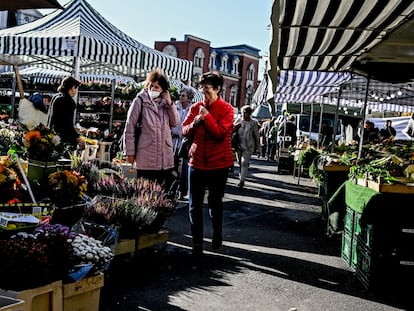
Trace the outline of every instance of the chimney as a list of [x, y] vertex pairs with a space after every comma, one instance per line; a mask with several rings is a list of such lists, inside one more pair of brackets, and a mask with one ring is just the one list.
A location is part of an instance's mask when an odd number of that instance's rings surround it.
[[171, 42], [175, 42], [176, 40], [176, 38], [172, 37], [170, 39]]

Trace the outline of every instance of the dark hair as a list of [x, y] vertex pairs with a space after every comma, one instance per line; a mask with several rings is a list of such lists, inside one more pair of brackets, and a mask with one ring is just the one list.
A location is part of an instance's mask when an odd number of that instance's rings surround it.
[[57, 90], [59, 92], [67, 93], [73, 86], [80, 87], [78, 86], [82, 83], [69, 75], [62, 80], [60, 85]]
[[151, 83], [154, 82], [158, 82], [158, 83], [163, 90], [163, 91], [167, 91], [169, 88], [169, 83], [168, 79], [164, 74], [161, 68], [157, 68], [148, 74], [145, 84], [145, 88], [148, 88]]
[[246, 105], [242, 107], [241, 110], [243, 113], [245, 112], [249, 114], [249, 115], [252, 114], [253, 110], [252, 109], [249, 105]]
[[201, 75], [199, 80], [199, 84], [201, 85], [205, 85], [209, 84], [213, 86], [214, 89], [217, 89], [220, 85], [220, 92], [221, 90], [224, 82], [223, 78], [219, 72], [215, 71], [210, 71], [212, 72], [207, 72]]

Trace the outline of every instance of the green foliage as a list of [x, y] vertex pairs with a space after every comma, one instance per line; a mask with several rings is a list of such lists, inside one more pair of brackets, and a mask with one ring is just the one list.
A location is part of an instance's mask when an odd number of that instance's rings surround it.
[[179, 91], [177, 87], [173, 86], [172, 85], [169, 89], [170, 96], [172, 101], [177, 101], [179, 98]]
[[310, 167], [316, 157], [321, 154], [313, 147], [309, 147], [304, 150], [301, 151], [298, 157], [298, 159], [297, 164], [300, 165], [304, 167]]

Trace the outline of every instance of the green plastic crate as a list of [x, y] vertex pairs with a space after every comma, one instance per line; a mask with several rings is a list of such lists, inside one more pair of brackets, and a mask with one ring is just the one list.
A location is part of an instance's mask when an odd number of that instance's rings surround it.
[[346, 230], [345, 229], [342, 235], [342, 241], [341, 258], [350, 266], [351, 266], [352, 246], [352, 233]]
[[354, 230], [354, 213], [355, 213], [352, 209], [347, 206], [344, 220], [344, 229], [352, 233]]

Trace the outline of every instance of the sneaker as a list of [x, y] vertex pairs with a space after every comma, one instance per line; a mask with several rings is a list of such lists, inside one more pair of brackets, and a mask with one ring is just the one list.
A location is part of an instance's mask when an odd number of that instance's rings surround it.
[[243, 188], [244, 186], [244, 181], [240, 181], [237, 185], [239, 188]]

